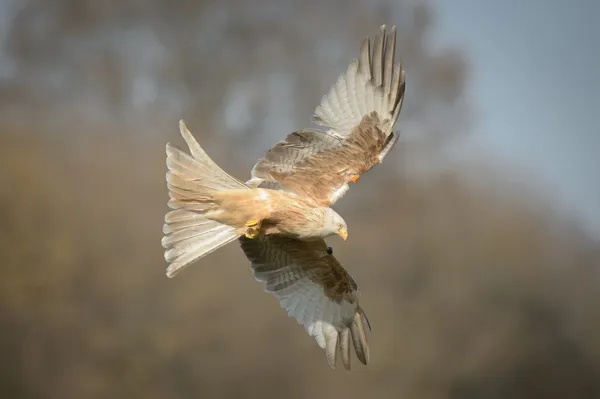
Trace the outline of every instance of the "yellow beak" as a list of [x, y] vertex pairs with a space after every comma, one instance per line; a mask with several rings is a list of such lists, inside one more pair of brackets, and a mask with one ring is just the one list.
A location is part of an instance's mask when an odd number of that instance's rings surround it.
[[339, 228], [341, 229], [338, 229], [338, 233], [342, 238], [345, 242], [346, 239], [347, 241], [348, 235], [347, 229], [343, 228]]

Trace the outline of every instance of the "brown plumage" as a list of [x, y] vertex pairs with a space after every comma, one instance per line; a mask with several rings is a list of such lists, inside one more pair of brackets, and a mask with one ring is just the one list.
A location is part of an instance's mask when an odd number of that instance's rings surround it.
[[[251, 220], [258, 221], [258, 231], [263, 235], [281, 234], [293, 237], [308, 237], [324, 228], [328, 211], [327, 207], [321, 206], [309, 197], [303, 197], [293, 193], [259, 188], [248, 189], [215, 191], [209, 191], [202, 197], [181, 199], [188, 204], [196, 203], [208, 205], [203, 215], [208, 219], [234, 227], [239, 235], [243, 235], [247, 229], [246, 223]], [[200, 192], [203, 188], [197, 187], [195, 192]]]
[[351, 63], [346, 73], [342, 74], [316, 109], [314, 118], [316, 123], [328, 129], [324, 131], [311, 129], [302, 130], [292, 133], [276, 144], [257, 162], [252, 171], [252, 179], [257, 185], [277, 183], [279, 188], [311, 197], [323, 205], [331, 205], [344, 195], [350, 182], [354, 182], [375, 165], [381, 162], [397, 141], [399, 135], [392, 130], [402, 108], [405, 89], [405, 75], [400, 62], [394, 66], [396, 33], [396, 28], [392, 27], [390, 34], [386, 36], [386, 29], [383, 25], [375, 39], [373, 58], [370, 54], [370, 42], [368, 38], [362, 42], [360, 59]]
[[[381, 123], [376, 112], [364, 116], [358, 126], [354, 128], [349, 136], [343, 141], [336, 140], [337, 145], [329, 147], [326, 151], [320, 151], [295, 163], [291, 169], [279, 170], [270, 160], [280, 147], [285, 145], [280, 143], [269, 151], [265, 157], [253, 168], [253, 176], [258, 177], [263, 180], [277, 182], [282, 188], [314, 199], [323, 206], [329, 206], [344, 194], [346, 185], [368, 171], [375, 165], [381, 162], [380, 154], [388, 143], [386, 135], [381, 129]], [[307, 136], [305, 132], [295, 132], [285, 140], [287, 146], [290, 141], [301, 140]]]
[[350, 370], [350, 340], [351, 338], [358, 359], [365, 365], [369, 362], [369, 349], [366, 330], [371, 328], [364, 312], [358, 303], [357, 293], [358, 287], [352, 278], [332, 254], [327, 253], [327, 246], [322, 239], [307, 241], [302, 241], [280, 236], [272, 236], [255, 239], [240, 238], [241, 247], [252, 264], [252, 268], [256, 279], [265, 284], [265, 290], [279, 299], [282, 307], [303, 326], [325, 351], [329, 365], [335, 368], [338, 351], [346, 369]]
[[242, 249], [251, 262], [255, 276], [280, 302], [282, 307], [301, 324], [325, 351], [329, 365], [335, 367], [338, 352], [345, 368], [350, 369], [350, 341], [360, 362], [367, 364], [369, 360], [367, 329], [371, 329], [357, 298], [358, 286], [328, 249], [322, 237], [338, 233], [345, 239], [347, 235], [346, 226], [342, 218], [329, 207], [343, 196], [352, 182], [381, 162], [398, 140], [398, 134], [392, 131], [401, 110], [405, 91], [405, 75], [400, 62], [395, 63], [396, 27], [387, 36], [384, 24], [375, 38], [372, 54], [368, 37], [362, 44], [359, 59], [351, 63], [314, 110], [314, 121], [326, 130], [308, 129], [296, 131], [274, 145], [253, 167], [250, 179], [245, 184], [228, 175], [212, 161], [181, 122], [179, 130], [190, 148], [191, 156], [172, 145], [167, 144], [167, 179], [170, 197], [169, 206], [174, 209], [165, 216], [163, 245], [166, 249], [165, 258], [170, 264], [166, 274], [172, 277], [184, 267], [239, 237]]
[[162, 244], [166, 248], [165, 259], [171, 263], [167, 271], [167, 276], [172, 277], [186, 266], [244, 234], [249, 236], [279, 234], [301, 239], [318, 238], [338, 234], [347, 239], [347, 227], [341, 216], [331, 209], [320, 205], [310, 197], [303, 197], [294, 193], [252, 187], [235, 179], [222, 170], [202, 149], [184, 123], [180, 120], [180, 132], [190, 148], [192, 157], [170, 143], [166, 144], [168, 170], [166, 176], [170, 199], [168, 206], [174, 210], [166, 214]]

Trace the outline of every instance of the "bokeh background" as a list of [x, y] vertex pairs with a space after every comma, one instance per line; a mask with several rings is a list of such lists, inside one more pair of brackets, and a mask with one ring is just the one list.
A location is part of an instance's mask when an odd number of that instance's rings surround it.
[[[0, 287], [0, 393], [3, 398], [302, 398], [306, 397], [441, 398], [600, 398], [600, 240], [597, 115], [598, 91], [596, 2], [474, 2], [378, 1], [318, 1], [2, 0], [0, 6], [0, 249], [2, 256]], [[182, 145], [176, 123], [182, 116], [207, 151], [228, 171], [243, 180], [258, 157], [276, 141], [296, 129], [309, 126], [314, 106], [358, 51], [362, 37], [374, 35], [382, 23], [398, 25], [398, 47], [407, 72], [407, 99], [398, 125], [403, 138], [384, 164], [370, 171], [336, 207], [350, 225], [350, 241], [330, 240], [336, 255], [362, 288], [362, 304], [371, 320], [371, 364], [365, 368], [355, 360], [353, 372], [329, 369], [323, 351], [255, 280], [237, 242], [214, 253], [172, 280], [167, 278], [160, 239], [167, 199], [164, 146], [167, 140]]]

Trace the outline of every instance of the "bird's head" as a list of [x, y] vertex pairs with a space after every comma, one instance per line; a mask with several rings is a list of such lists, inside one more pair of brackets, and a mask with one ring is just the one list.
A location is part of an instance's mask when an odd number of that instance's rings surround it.
[[344, 241], [348, 238], [348, 231], [346, 223], [342, 217], [336, 212], [332, 208], [327, 208], [325, 223], [323, 234], [324, 237], [331, 235], [337, 235], [341, 236]]

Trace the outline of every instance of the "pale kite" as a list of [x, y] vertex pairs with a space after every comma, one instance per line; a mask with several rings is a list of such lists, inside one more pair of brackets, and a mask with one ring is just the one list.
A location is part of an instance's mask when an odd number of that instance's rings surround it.
[[345, 240], [348, 235], [346, 223], [330, 206], [345, 194], [349, 185], [383, 159], [399, 138], [392, 130], [401, 110], [405, 91], [405, 75], [400, 62], [395, 63], [396, 27], [387, 36], [385, 24], [374, 40], [372, 54], [369, 37], [363, 41], [359, 59], [353, 62], [322, 99], [314, 114], [314, 121], [326, 130], [306, 129], [292, 133], [271, 148], [252, 170], [251, 179], [244, 183], [232, 177], [215, 164], [199, 145], [181, 120], [180, 131], [190, 150], [191, 155], [167, 143], [167, 180], [172, 210], [165, 217], [163, 245], [168, 266], [167, 275], [171, 278], [185, 267], [221, 247], [239, 238], [243, 250], [250, 262], [256, 279], [265, 284], [265, 289], [279, 299], [281, 306], [300, 323], [325, 351], [329, 365], [335, 367], [338, 351], [345, 369], [350, 369], [350, 340], [360, 361], [366, 365], [369, 360], [369, 349], [365, 327], [370, 328], [366, 315], [358, 303], [356, 283], [333, 255], [322, 238], [338, 234]]

